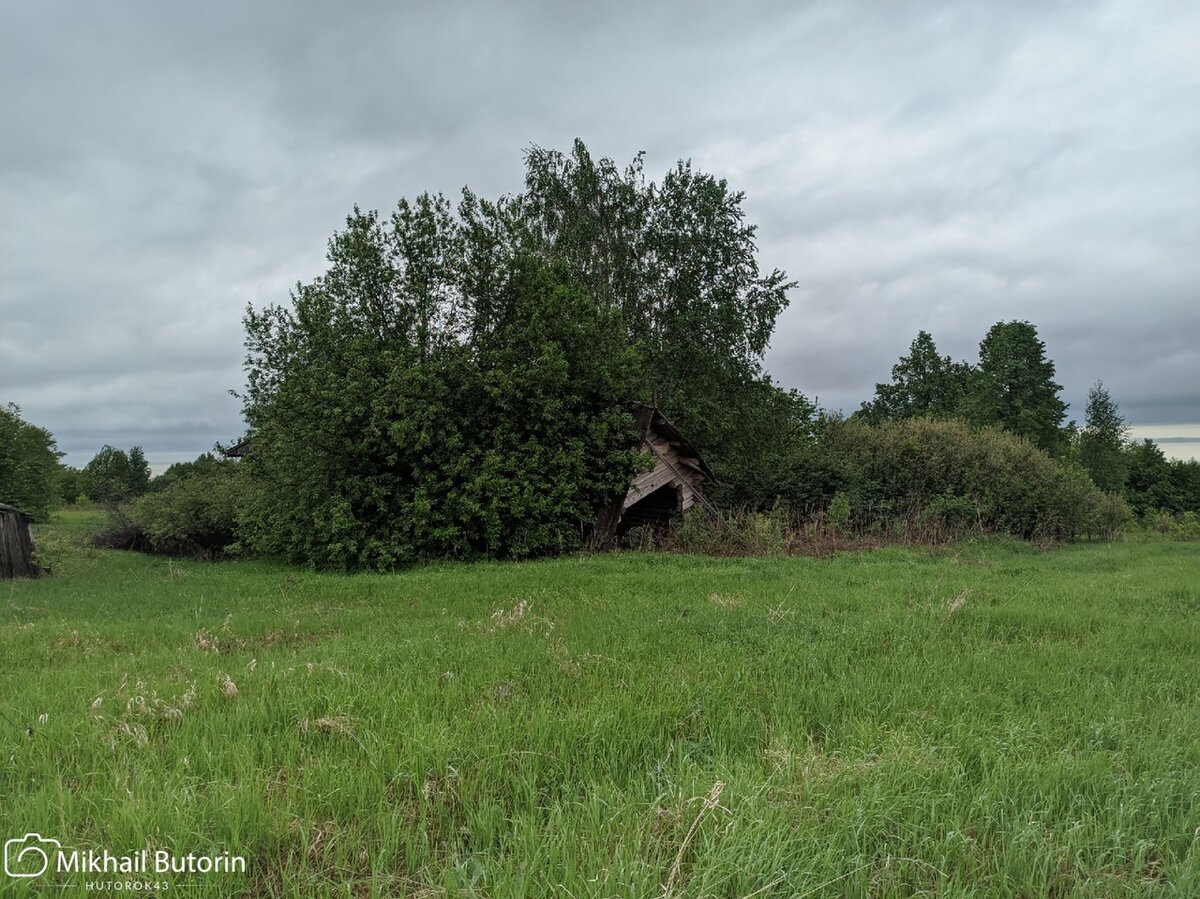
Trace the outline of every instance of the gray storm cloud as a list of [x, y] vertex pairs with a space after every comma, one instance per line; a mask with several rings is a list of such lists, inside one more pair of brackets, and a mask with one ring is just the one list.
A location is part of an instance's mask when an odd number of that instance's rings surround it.
[[775, 378], [848, 412], [868, 396], [921, 327], [931, 331], [944, 352], [970, 359], [991, 322], [1016, 317], [1038, 324], [1077, 418], [1090, 383], [1102, 378], [1135, 423], [1200, 422], [1200, 164], [1200, 6], [1166, 2], [885, 4], [830, 3], [753, 5], [517, 4], [440, 5], [419, 11], [405, 4], [6, 4], [0, 14], [0, 210], [0, 401], [15, 401], [81, 464], [103, 443], [141, 444], [158, 464], [190, 457], [241, 432], [238, 401], [227, 393], [241, 384], [241, 314], [246, 304], [283, 301], [290, 285], [320, 273], [326, 239], [355, 203], [380, 209], [423, 189], [497, 194], [520, 187], [523, 146], [566, 146], [575, 136], [620, 161], [645, 148], [653, 175], [683, 156], [745, 190], [766, 267], [782, 267], [799, 283], [766, 360]]

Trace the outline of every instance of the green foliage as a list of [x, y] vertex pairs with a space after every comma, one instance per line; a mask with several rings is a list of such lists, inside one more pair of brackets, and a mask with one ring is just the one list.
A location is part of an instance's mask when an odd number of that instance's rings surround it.
[[1119, 411], [1119, 407], [1101, 382], [1097, 382], [1089, 391], [1085, 412], [1085, 425], [1078, 437], [1079, 459], [1098, 487], [1107, 492], [1120, 492], [1124, 487], [1128, 469], [1123, 446], [1130, 429]]
[[1169, 464], [1171, 485], [1177, 498], [1177, 511], [1185, 512], [1200, 513], [1200, 460], [1171, 460]]
[[1061, 386], [1054, 382], [1055, 364], [1045, 355], [1045, 343], [1038, 338], [1035, 326], [1026, 321], [1011, 321], [994, 324], [980, 344], [979, 363], [963, 407], [965, 417], [978, 424], [995, 427], [1024, 438], [1054, 456], [1064, 449], [1065, 439], [1062, 427], [1067, 407], [1060, 397]]
[[625, 488], [636, 461], [630, 424], [635, 401], [655, 401], [705, 453], [729, 499], [763, 505], [784, 488], [780, 473], [812, 428], [815, 409], [801, 396], [781, 390], [762, 374], [760, 361], [790, 285], [781, 272], [759, 273], [754, 228], [744, 222], [742, 194], [681, 162], [657, 184], [645, 181], [640, 156], [623, 170], [576, 143], [570, 156], [533, 147], [527, 155], [526, 189], [494, 203], [466, 191], [456, 212], [440, 195], [402, 201], [389, 219], [356, 210], [329, 245], [329, 271], [315, 282], [297, 287], [291, 307], [246, 314], [249, 387], [245, 412], [255, 441], [243, 521], [248, 543], [258, 550], [326, 566], [391, 566], [422, 558], [539, 555], [576, 546], [598, 507]]
[[1140, 442], [1128, 444], [1123, 452], [1127, 469], [1125, 495], [1134, 512], [1145, 522], [1158, 522], [1157, 513], [1173, 520], [1182, 520], [1183, 515], [1200, 513], [1200, 460], [1168, 460], [1158, 445], [1147, 439]]
[[[1062, 387], [1054, 382], [1055, 365], [1045, 354], [1045, 344], [1038, 338], [1036, 329], [1030, 322], [996, 322], [981, 343], [977, 367], [939, 354], [931, 334], [920, 330], [909, 351], [892, 369], [892, 382], [877, 384], [874, 399], [863, 404], [853, 418], [872, 424], [917, 417], [966, 419], [980, 425], [995, 427], [1024, 438], [1057, 457], [1067, 448], [1067, 432], [1063, 429], [1066, 407], [1059, 395]], [[1100, 384], [1094, 406], [1096, 423], [1089, 435], [1088, 461], [1107, 471], [1112, 460], [1107, 448], [1116, 408]], [[1105, 482], [1107, 490], [1119, 489], [1119, 479], [1111, 476]]]
[[1029, 442], [994, 428], [975, 428], [961, 422], [909, 418], [872, 427], [861, 421], [829, 422], [824, 431], [820, 452], [825, 456], [829, 476], [825, 490], [842, 492], [849, 500], [859, 520], [885, 522], [898, 517], [960, 523], [973, 522], [980, 530], [1010, 534], [1025, 539], [1069, 539], [1078, 535], [1102, 533], [1102, 512], [1109, 502], [1080, 468], [1060, 464]]
[[966, 363], [954, 363], [950, 357], [939, 355], [932, 336], [923, 329], [912, 342], [908, 356], [902, 356], [892, 370], [892, 382], [888, 384], [877, 384], [874, 400], [863, 404], [856, 416], [872, 424], [890, 420], [918, 417], [949, 418], [958, 415], [971, 385], [972, 367]]
[[144, 494], [150, 486], [150, 470], [141, 447], [135, 447], [127, 452], [106, 444], [81, 472], [81, 490], [91, 501], [108, 506], [113, 506]]
[[132, 500], [126, 514], [128, 525], [137, 531], [151, 551], [168, 554], [212, 557], [220, 554], [235, 542], [237, 504], [242, 490], [243, 479], [240, 464], [231, 460], [217, 460], [206, 453], [194, 462], [173, 466], [174, 476], [151, 492]]
[[219, 456], [211, 452], [205, 452], [190, 462], [173, 463], [162, 474], [155, 477], [150, 481], [149, 492], [156, 492], [161, 491], [179, 481], [208, 474], [216, 470], [229, 469], [237, 465], [237, 461]]
[[[812, 418], [812, 407], [800, 396], [778, 390], [762, 373], [761, 359], [792, 284], [780, 270], [762, 273], [757, 263], [756, 227], [745, 222], [744, 195], [731, 189], [727, 182], [680, 162], [657, 183], [646, 181], [640, 154], [623, 170], [610, 159], [594, 159], [578, 140], [569, 155], [536, 147], [527, 154], [526, 190], [504, 207], [514, 242], [547, 261], [558, 259], [601, 308], [618, 311], [629, 343], [639, 348], [637, 397], [655, 402], [700, 450], [719, 475], [728, 500], [769, 506], [778, 488], [769, 472], [777, 469], [781, 433]], [[470, 232], [496, 234], [484, 207], [476, 202], [465, 204]]]
[[75, 505], [82, 495], [82, 474], [80, 470], [60, 463], [57, 472], [57, 486], [59, 498], [63, 505]]
[[526, 258], [516, 261], [484, 305], [429, 305], [442, 291], [426, 277], [414, 282], [414, 272], [442, 272], [430, 259], [444, 248], [413, 237], [436, 230], [443, 212], [432, 202], [383, 226], [374, 216], [357, 213], [331, 243], [331, 272], [294, 294], [294, 308], [248, 312], [250, 390], [245, 414], [253, 431], [254, 453], [245, 461], [250, 477], [239, 529], [252, 549], [323, 567], [389, 567], [428, 558], [525, 557], [577, 548], [598, 507], [625, 489], [638, 462], [629, 404], [638, 357], [621, 333], [620, 320], [570, 283], [563, 273]]
[[50, 432], [27, 422], [22, 417], [18, 406], [10, 404], [0, 407], [0, 502], [17, 507], [36, 521], [47, 520], [50, 510], [58, 504], [58, 460], [61, 455]]
[[1158, 533], [1165, 539], [1175, 529], [1175, 518], [1167, 509], [1151, 509], [1145, 513], [1142, 520], [1145, 527]]
[[1129, 525], [1135, 521], [1135, 517], [1129, 505], [1121, 494], [1105, 493], [1092, 506], [1090, 533], [1106, 539], [1112, 539], [1123, 532]]
[[844, 532], [848, 530], [851, 522], [851, 504], [848, 496], [843, 492], [839, 491], [833, 496], [828, 509], [828, 520], [836, 532]]
[[1200, 538], [1200, 515], [1193, 511], [1188, 511], [1183, 513], [1179, 520], [1179, 527], [1180, 535], [1189, 539], [1193, 539]]
[[[820, 423], [816, 406], [798, 392], [782, 390], [765, 376], [729, 384], [723, 396], [726, 406], [719, 415], [728, 431], [722, 439], [720, 449], [705, 456], [716, 476], [716, 482], [703, 486], [710, 501], [726, 508], [769, 509], [782, 497], [795, 498], [804, 494], [813, 481], [810, 469]], [[822, 498], [813, 494], [809, 498], [815, 506]]]
[[1132, 509], [1140, 518], [1149, 513], [1161, 509], [1170, 511], [1181, 510], [1182, 504], [1172, 477], [1172, 467], [1159, 447], [1149, 439], [1127, 445], [1124, 452], [1124, 458], [1127, 468], [1125, 495]]
[[948, 490], [928, 501], [921, 513], [923, 525], [932, 529], [938, 535], [956, 535], [965, 533], [976, 527], [978, 510], [975, 503], [970, 499]]

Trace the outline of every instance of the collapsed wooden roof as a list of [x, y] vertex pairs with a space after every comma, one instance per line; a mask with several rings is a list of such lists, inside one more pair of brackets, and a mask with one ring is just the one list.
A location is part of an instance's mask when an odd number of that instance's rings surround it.
[[644, 415], [646, 424], [642, 429], [642, 438], [645, 442], [650, 433], [657, 433], [665, 437], [672, 446], [677, 449], [683, 461], [695, 467], [707, 478], [716, 481], [715, 475], [696, 449], [672, 423], [655, 407], [646, 405], [639, 408], [639, 425]]
[[599, 511], [589, 543], [594, 548], [604, 548], [611, 545], [614, 538], [632, 528], [644, 526], [660, 527], [698, 505], [713, 510], [700, 487], [704, 479], [715, 480], [713, 472], [696, 449], [683, 435], [655, 406], [642, 405], [635, 411], [637, 426], [641, 436], [641, 449], [653, 459], [650, 468], [635, 475], [624, 496]]

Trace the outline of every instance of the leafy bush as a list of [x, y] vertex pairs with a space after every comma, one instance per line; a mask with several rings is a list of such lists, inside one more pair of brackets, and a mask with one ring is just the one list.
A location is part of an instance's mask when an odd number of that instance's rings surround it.
[[133, 501], [124, 515], [117, 516], [102, 540], [104, 544], [168, 554], [201, 556], [211, 558], [223, 553], [235, 542], [237, 506], [242, 484], [242, 475], [238, 463], [212, 460], [214, 464], [204, 465]]
[[150, 480], [148, 487], [149, 492], [159, 492], [180, 481], [199, 475], [203, 476], [209, 474], [216, 469], [224, 468], [229, 469], [237, 465], [237, 461], [219, 456], [211, 452], [205, 452], [192, 461], [171, 464], [162, 474]]
[[336, 263], [324, 282], [297, 293], [294, 311], [277, 307], [247, 316], [252, 362], [247, 417], [253, 432], [253, 453], [244, 461], [250, 478], [238, 525], [246, 545], [256, 551], [326, 568], [387, 568], [431, 558], [526, 557], [578, 548], [597, 508], [625, 490], [639, 461], [630, 403], [638, 357], [625, 342], [619, 319], [551, 269], [526, 260], [514, 268], [475, 316], [470, 342], [445, 323], [435, 330], [412, 296], [400, 296], [381, 310], [372, 294], [340, 287], [370, 263], [369, 238], [352, 232], [338, 237], [331, 259], [353, 258]]
[[858, 421], [828, 423], [824, 430], [819, 452], [824, 456], [829, 476], [824, 488], [828, 496], [842, 492], [854, 508], [856, 521], [865, 526], [903, 519], [935, 525], [936, 529], [957, 531], [969, 527], [1031, 539], [1067, 539], [1090, 533], [1110, 533], [1122, 518], [1120, 510], [1096, 488], [1082, 467], [1062, 465], [1026, 440], [992, 428], [976, 428], [961, 422], [909, 418], [871, 426]]
[[1091, 512], [1091, 525], [1088, 531], [1090, 535], [1107, 539], [1111, 539], [1119, 534], [1136, 519], [1124, 497], [1114, 494], [1103, 493], [1093, 504]]
[[1189, 511], [1182, 514], [1179, 524], [1183, 536], [1190, 538], [1200, 537], [1200, 518], [1195, 511]]
[[68, 506], [76, 504], [82, 495], [82, 472], [72, 467], [60, 464], [57, 473], [57, 488], [60, 500], [63, 504]]
[[944, 536], [955, 536], [966, 532], [975, 527], [978, 511], [976, 505], [970, 499], [956, 494], [949, 490], [931, 499], [922, 511], [921, 524], [938, 537]]
[[845, 493], [839, 491], [834, 496], [829, 505], [828, 514], [829, 521], [835, 531], [842, 532], [848, 530], [851, 519], [851, 504]]

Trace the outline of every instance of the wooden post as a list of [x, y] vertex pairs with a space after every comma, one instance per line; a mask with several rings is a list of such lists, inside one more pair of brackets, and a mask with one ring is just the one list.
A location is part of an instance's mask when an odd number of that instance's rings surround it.
[[0, 504], [0, 578], [35, 577], [42, 573], [33, 560], [34, 545], [30, 528], [30, 519], [22, 512], [11, 506]]

